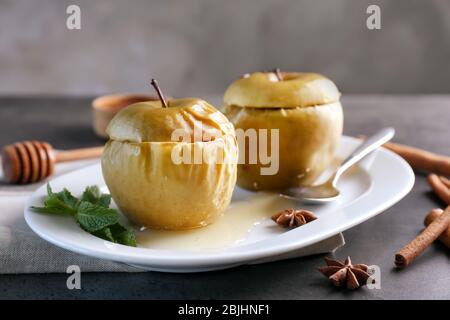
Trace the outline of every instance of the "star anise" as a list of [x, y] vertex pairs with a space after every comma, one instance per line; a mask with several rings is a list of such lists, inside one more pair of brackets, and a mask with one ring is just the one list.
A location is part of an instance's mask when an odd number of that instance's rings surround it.
[[286, 228], [296, 228], [316, 219], [318, 218], [310, 211], [303, 210], [286, 209], [272, 216], [272, 220], [276, 222], [279, 225]]
[[367, 271], [368, 271], [368, 266], [364, 264], [352, 264], [350, 257], [347, 257], [344, 263], [333, 259], [325, 258], [327, 266], [317, 269], [322, 273], [337, 287], [345, 286], [349, 289], [356, 289], [367, 284], [367, 281], [370, 276]]

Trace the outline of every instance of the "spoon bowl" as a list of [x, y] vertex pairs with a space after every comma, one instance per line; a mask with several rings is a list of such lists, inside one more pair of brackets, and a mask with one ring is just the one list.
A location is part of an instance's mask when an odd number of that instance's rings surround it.
[[324, 183], [319, 185], [303, 187], [291, 188], [286, 189], [281, 192], [280, 196], [295, 200], [313, 203], [320, 203], [329, 202], [335, 200], [340, 196], [340, 192], [337, 187], [337, 182], [344, 172], [345, 172], [352, 166], [382, 145], [392, 139], [395, 133], [394, 128], [384, 128], [361, 143], [352, 154], [346, 158], [331, 177]]
[[321, 185], [307, 187], [297, 188], [291, 188], [284, 190], [281, 196], [287, 198], [295, 200], [301, 199], [304, 202], [310, 202], [314, 203], [319, 202], [327, 202], [335, 200], [340, 197], [340, 191], [329, 182]]

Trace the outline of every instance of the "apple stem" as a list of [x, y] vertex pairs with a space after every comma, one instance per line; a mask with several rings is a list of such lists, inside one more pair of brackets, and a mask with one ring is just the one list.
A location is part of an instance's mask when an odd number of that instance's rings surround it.
[[281, 72], [279, 68], [275, 68], [272, 72], [275, 74], [278, 80], [278, 81], [282, 81], [283, 79]]
[[154, 88], [157, 93], [162, 104], [163, 108], [168, 108], [168, 106], [164, 96], [156, 80], [154, 79], [152, 79], [151, 82], [151, 84]]

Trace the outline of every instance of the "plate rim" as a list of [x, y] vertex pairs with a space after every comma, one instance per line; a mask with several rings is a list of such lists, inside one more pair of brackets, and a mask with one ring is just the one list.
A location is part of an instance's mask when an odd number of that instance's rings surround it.
[[[376, 156], [374, 162], [380, 154], [392, 158], [405, 169], [407, 179], [397, 193], [389, 199], [370, 208], [359, 218], [353, 218], [350, 223], [338, 226], [326, 232], [322, 232], [320, 236], [312, 237], [304, 241], [292, 241], [299, 229], [295, 229], [277, 236], [278, 244], [267, 247], [261, 247], [261, 243], [267, 242], [273, 239], [267, 239], [256, 242], [235, 247], [225, 248], [221, 250], [202, 250], [200, 254], [192, 251], [184, 252], [176, 251], [177, 254], [157, 256], [153, 253], [161, 255], [161, 251], [175, 252], [170, 250], [160, 250], [145, 248], [135, 248], [109, 242], [86, 233], [86, 236], [94, 238], [96, 242], [102, 242], [103, 246], [99, 245], [93, 248], [88, 248], [82, 245], [77, 245], [73, 240], [61, 239], [54, 237], [40, 228], [33, 219], [33, 215], [38, 215], [29, 209], [35, 199], [45, 186], [39, 187], [27, 200], [24, 209], [24, 217], [29, 227], [40, 237], [52, 244], [70, 251], [97, 258], [137, 265], [152, 266], [159, 269], [171, 269], [178, 268], [179, 270], [204, 268], [208, 266], [212, 268], [221, 265], [231, 265], [242, 264], [299, 249], [320, 241], [351, 228], [369, 219], [391, 207], [408, 194], [414, 185], [415, 177], [413, 170], [405, 160], [391, 151], [380, 147]], [[65, 174], [49, 181], [63, 180], [67, 176], [100, 165], [98, 163]], [[346, 140], [354, 143], [362, 140], [344, 135], [342, 141]], [[371, 189], [355, 201], [359, 203], [371, 193]], [[313, 224], [303, 226], [302, 229], [311, 228]], [[354, 205], [350, 203], [347, 208]]]

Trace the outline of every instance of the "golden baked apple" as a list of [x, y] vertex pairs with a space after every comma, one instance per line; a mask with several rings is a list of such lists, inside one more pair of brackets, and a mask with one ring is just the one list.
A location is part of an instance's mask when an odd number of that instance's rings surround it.
[[[321, 75], [313, 73], [280, 72], [259, 72], [245, 76], [231, 84], [224, 95], [224, 113], [235, 126], [240, 150], [237, 185], [251, 190], [278, 189], [312, 184], [318, 177], [332, 162], [342, 134], [343, 124], [343, 114], [340, 102], [340, 93], [333, 82]], [[271, 157], [274, 161], [278, 161], [276, 171], [264, 172], [264, 168], [268, 168], [267, 159], [261, 159], [261, 152], [256, 162], [251, 160], [251, 154], [255, 149], [255, 142], [259, 150], [265, 148], [272, 153]], [[277, 131], [276, 140], [264, 136]], [[260, 134], [250, 134], [252, 129]], [[251, 141], [253, 136], [258, 141]]]
[[105, 181], [115, 202], [123, 213], [138, 225], [154, 228], [176, 230], [196, 228], [209, 224], [223, 212], [229, 204], [236, 181], [236, 166], [238, 150], [233, 127], [225, 116], [205, 101], [193, 98], [164, 101], [164, 97], [159, 101], [151, 101], [132, 104], [118, 113], [106, 129], [109, 136], [102, 158], [102, 168]]

